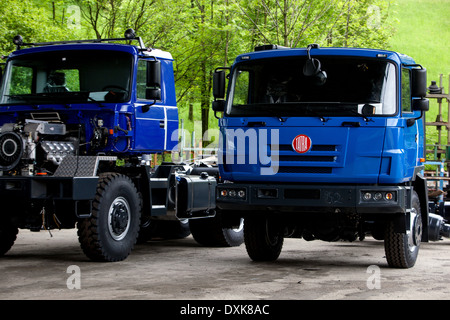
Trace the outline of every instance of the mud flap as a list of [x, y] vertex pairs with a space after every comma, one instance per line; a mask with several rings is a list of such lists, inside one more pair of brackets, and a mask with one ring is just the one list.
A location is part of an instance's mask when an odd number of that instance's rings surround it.
[[423, 227], [422, 234], [422, 242], [429, 242], [429, 209], [428, 202], [429, 204], [428, 193], [427, 182], [425, 178], [421, 175], [417, 174], [413, 185], [414, 189], [418, 195], [420, 203]]

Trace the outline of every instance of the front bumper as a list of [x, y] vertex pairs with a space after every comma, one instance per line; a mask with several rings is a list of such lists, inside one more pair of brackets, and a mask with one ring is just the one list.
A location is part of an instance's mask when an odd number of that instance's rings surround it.
[[216, 194], [216, 203], [219, 208], [225, 210], [245, 211], [249, 210], [262, 211], [301, 212], [334, 212], [338, 209], [362, 214], [377, 214], [406, 213], [411, 206], [411, 188], [403, 186], [386, 186], [336, 185], [274, 184], [245, 184], [225, 183], [217, 185]]
[[19, 201], [45, 200], [50, 198], [56, 200], [94, 200], [98, 181], [98, 177], [67, 177], [45, 176], [30, 176], [26, 177], [20, 176], [0, 176], [0, 199], [13, 200], [21, 199]]

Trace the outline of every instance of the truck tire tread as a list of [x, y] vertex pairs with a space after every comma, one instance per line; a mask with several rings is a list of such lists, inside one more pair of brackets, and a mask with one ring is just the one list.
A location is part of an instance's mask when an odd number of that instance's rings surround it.
[[[282, 229], [278, 227], [274, 220], [272, 226], [269, 217], [264, 218], [262, 217], [246, 217], [246, 222], [244, 226], [244, 236], [247, 253], [253, 261], [273, 261], [277, 260], [281, 252], [283, 246], [284, 240]], [[270, 225], [271, 232], [269, 229]]]
[[[116, 173], [105, 173], [99, 175], [99, 181], [95, 198], [93, 202], [92, 217], [79, 221], [77, 225], [78, 229], [78, 236], [81, 247], [87, 257], [94, 261], [106, 261], [111, 262], [124, 260], [131, 252], [137, 239], [140, 222], [141, 202], [136, 188], [129, 177]], [[127, 181], [132, 188], [132, 193], [136, 195], [135, 201], [129, 205], [139, 212], [138, 222], [132, 222], [129, 239], [126, 239], [126, 243], [117, 251], [109, 249], [108, 247], [112, 240], [106, 233], [105, 229], [105, 225], [101, 226], [99, 220], [101, 219], [100, 215], [104, 213], [101, 205], [103, 200], [113, 183], [118, 180]]]
[[244, 242], [243, 231], [244, 230], [236, 231], [230, 228], [223, 228], [222, 225], [220, 213], [217, 213], [215, 217], [213, 218], [191, 219], [189, 222], [191, 233], [194, 239], [198, 243], [204, 246], [213, 247], [229, 247], [240, 246]]
[[[399, 233], [395, 232], [394, 227], [394, 223], [395, 222], [391, 221], [387, 223], [384, 243], [386, 258], [389, 266], [395, 268], [410, 268], [414, 266], [417, 259], [418, 253], [420, 247], [420, 243], [416, 246], [412, 248], [414, 249], [409, 248], [408, 239], [408, 234], [404, 233]], [[416, 211], [419, 217], [421, 216], [420, 206], [420, 202], [418, 196], [415, 191], [412, 198], [412, 206]]]
[[17, 237], [18, 232], [18, 228], [14, 226], [10, 223], [8, 219], [5, 219], [0, 227], [0, 256], [2, 256], [11, 249]]

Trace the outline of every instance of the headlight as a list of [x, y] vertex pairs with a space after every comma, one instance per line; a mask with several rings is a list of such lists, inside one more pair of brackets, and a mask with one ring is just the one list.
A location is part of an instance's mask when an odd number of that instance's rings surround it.
[[245, 200], [246, 198], [246, 190], [242, 188], [228, 188], [224, 189], [219, 189], [219, 194], [220, 198], [225, 199], [232, 199]]
[[393, 202], [397, 201], [397, 192], [395, 191], [385, 191], [387, 192], [379, 191], [362, 191], [361, 198], [363, 202], [375, 202], [384, 201]]

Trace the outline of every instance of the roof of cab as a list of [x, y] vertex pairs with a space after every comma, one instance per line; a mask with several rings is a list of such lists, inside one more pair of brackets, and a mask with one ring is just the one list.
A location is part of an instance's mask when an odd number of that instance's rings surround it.
[[78, 43], [76, 44], [59, 44], [39, 46], [21, 49], [15, 51], [9, 55], [9, 58], [20, 56], [26, 54], [45, 52], [60, 51], [92, 50], [119, 51], [123, 52], [127, 52], [133, 55], [141, 55], [163, 59], [173, 60], [172, 55], [168, 52], [156, 49], [146, 49], [142, 50], [137, 47], [133, 45], [110, 43]]
[[[324, 55], [343, 56], [354, 56], [380, 58], [387, 58], [396, 61], [400, 64], [413, 64], [415, 63], [413, 59], [407, 55], [392, 51], [378, 49], [360, 48], [327, 47], [320, 48], [311, 48], [310, 53], [311, 57]], [[307, 48], [291, 48], [274, 45], [264, 45], [266, 46], [257, 47], [254, 52], [245, 53], [240, 55], [236, 58], [236, 63], [245, 60], [282, 57], [297, 56], [303, 56], [307, 55]]]

